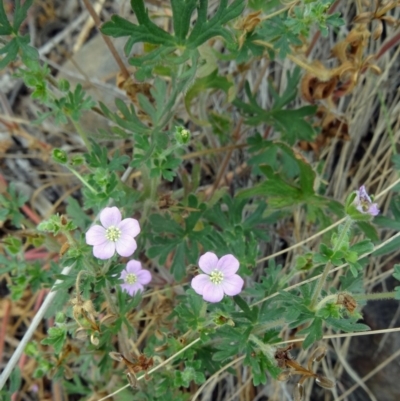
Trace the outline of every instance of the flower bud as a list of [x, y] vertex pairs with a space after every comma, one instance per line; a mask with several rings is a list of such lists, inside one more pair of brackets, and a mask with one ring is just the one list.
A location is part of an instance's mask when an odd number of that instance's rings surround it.
[[68, 157], [66, 152], [65, 151], [58, 148], [54, 148], [52, 154], [53, 160], [61, 164], [66, 164], [68, 161]]
[[190, 140], [190, 131], [184, 128], [184, 127], [179, 126], [174, 129], [176, 129], [175, 133], [175, 137], [177, 141], [180, 145], [184, 145], [188, 143]]

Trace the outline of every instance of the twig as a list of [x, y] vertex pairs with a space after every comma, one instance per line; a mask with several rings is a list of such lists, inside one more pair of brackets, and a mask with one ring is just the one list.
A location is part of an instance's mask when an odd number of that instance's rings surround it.
[[109, 49], [112, 55], [116, 61], [120, 69], [122, 75], [124, 79], [128, 79], [130, 76], [130, 74], [121, 58], [109, 37], [102, 34], [100, 30], [101, 21], [89, 0], [83, 0], [84, 3], [87, 9], [94, 21], [96, 26], [100, 32], [104, 41]]
[[[38, 312], [37, 312], [24, 336], [20, 342], [17, 348], [8, 362], [0, 377], [0, 390], [3, 388], [6, 382], [12, 371], [16, 365], [26, 346], [30, 340], [44, 316], [47, 310], [56, 298], [58, 291], [53, 288], [62, 282], [62, 280], [57, 280], [52, 288], [52, 292], [49, 293]], [[61, 273], [63, 275], [68, 275], [74, 265], [64, 267]]]

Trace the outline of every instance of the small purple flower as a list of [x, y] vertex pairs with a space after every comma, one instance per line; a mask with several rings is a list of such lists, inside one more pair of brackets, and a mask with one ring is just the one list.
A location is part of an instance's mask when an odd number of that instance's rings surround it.
[[199, 267], [205, 274], [200, 274], [192, 279], [191, 285], [195, 292], [202, 296], [205, 301], [214, 303], [219, 302], [223, 299], [224, 295], [234, 296], [240, 293], [244, 284], [244, 280], [239, 275], [235, 274], [239, 268], [239, 262], [233, 255], [229, 254], [222, 257], [218, 260], [218, 257], [213, 252], [207, 252], [199, 258]]
[[144, 285], [146, 285], [150, 282], [152, 278], [151, 274], [148, 270], [142, 269], [141, 263], [135, 260], [131, 260], [126, 264], [126, 269], [122, 271], [120, 277], [124, 282], [120, 287], [130, 295], [133, 296], [139, 291], [144, 292]]
[[121, 220], [121, 213], [117, 207], [107, 207], [102, 210], [99, 217], [102, 225], [94, 225], [86, 232], [86, 243], [89, 245], [93, 245], [93, 255], [98, 258], [103, 260], [111, 258], [116, 251], [120, 256], [127, 257], [131, 256], [138, 247], [134, 238], [140, 233], [140, 228], [139, 223], [136, 219], [128, 218]]
[[364, 185], [359, 188], [359, 190], [356, 190], [356, 196], [354, 200], [354, 204], [359, 212], [373, 216], [375, 216], [379, 214], [378, 204], [377, 203], [373, 203], [366, 190]]

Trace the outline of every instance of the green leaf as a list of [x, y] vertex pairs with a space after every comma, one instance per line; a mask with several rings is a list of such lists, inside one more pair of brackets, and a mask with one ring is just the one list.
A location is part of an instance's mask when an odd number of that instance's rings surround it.
[[306, 334], [308, 334], [307, 335], [303, 342], [302, 347], [304, 349], [306, 349], [314, 343], [322, 338], [323, 334], [322, 330], [322, 326], [323, 320], [320, 318], [315, 318], [309, 327], [299, 331], [298, 333], [299, 335]]
[[259, 106], [255, 97], [252, 93], [248, 82], [245, 83], [245, 90], [249, 103], [246, 103], [239, 99], [235, 99], [233, 103], [237, 108], [239, 108], [246, 117], [245, 122], [249, 125], [255, 126], [266, 123], [272, 125], [277, 131], [281, 133], [283, 139], [290, 144], [294, 144], [299, 139], [310, 141], [314, 136], [315, 132], [311, 124], [303, 118], [314, 115], [316, 111], [316, 106], [307, 106], [294, 110], [282, 109], [294, 98], [293, 87], [297, 88], [297, 84], [299, 79], [299, 74], [297, 69], [292, 76], [288, 75], [288, 83], [282, 96], [280, 96], [270, 84], [270, 90], [271, 94], [274, 99], [274, 104], [271, 110], [265, 110]]
[[393, 240], [385, 245], [381, 248], [377, 250], [372, 253], [372, 256], [379, 256], [394, 252], [395, 251], [399, 249], [400, 245], [400, 237], [398, 237]]
[[10, 376], [10, 384], [9, 389], [10, 393], [14, 393], [20, 390], [22, 381], [20, 368], [18, 366], [14, 368]]
[[394, 264], [394, 270], [393, 277], [397, 279], [399, 282], [400, 280], [400, 264], [396, 264], [395, 266]]
[[218, 76], [218, 70], [214, 70], [210, 75], [197, 79], [189, 89], [185, 96], [185, 103], [186, 109], [192, 117], [191, 108], [191, 103], [194, 98], [201, 93], [205, 92], [209, 89], [220, 89], [227, 93], [229, 89], [233, 84], [232, 82], [229, 82], [227, 78], [222, 76]]
[[247, 316], [250, 316], [251, 314], [251, 310], [246, 301], [238, 295], [233, 297], [234, 302], [238, 305]]
[[91, 223], [92, 222], [88, 215], [83, 211], [82, 207], [77, 200], [71, 197], [67, 197], [67, 203], [68, 205], [66, 210], [68, 215], [76, 226], [81, 228], [83, 230], [87, 228]]
[[173, 16], [173, 23], [175, 36], [178, 38], [178, 43], [183, 44], [190, 27], [190, 22], [192, 14], [195, 9], [197, 5], [197, 0], [171, 0], [171, 5]]
[[304, 120], [304, 117], [313, 116], [317, 110], [316, 106], [305, 106], [295, 110], [284, 110], [272, 111], [271, 114], [275, 128], [282, 133], [282, 139], [286, 140], [288, 144], [293, 145], [297, 140], [312, 141], [315, 135], [315, 131], [311, 124]]
[[379, 237], [376, 228], [371, 223], [363, 221], [357, 221], [356, 223], [357, 225], [371, 241], [379, 241]]
[[10, 63], [15, 60], [18, 54], [19, 47], [18, 44], [17, 38], [13, 38], [13, 39], [0, 49], [0, 54], [6, 54], [0, 61], [0, 70], [4, 69]]
[[231, 42], [231, 35], [222, 25], [239, 16], [242, 12], [246, 4], [243, 0], [236, 0], [227, 8], [228, 0], [221, 0], [217, 11], [211, 19], [207, 21], [208, 0], [200, 0], [200, 5], [197, 12], [198, 16], [194, 27], [187, 41], [187, 46], [193, 50], [211, 38], [217, 36], [222, 36], [227, 42]]
[[341, 319], [327, 318], [326, 323], [332, 327], [337, 330], [340, 330], [345, 332], [349, 332], [366, 331], [370, 330], [370, 327], [364, 324], [354, 322], [353, 320], [347, 319]]
[[176, 247], [174, 257], [171, 266], [171, 272], [174, 276], [177, 281], [181, 280], [185, 277], [186, 273], [185, 254], [185, 248], [184, 243], [181, 243]]
[[0, 35], [10, 35], [12, 32], [12, 27], [8, 20], [7, 15], [4, 8], [4, 1], [0, 1]]
[[28, 10], [31, 6], [33, 2], [33, 0], [26, 0], [24, 1], [22, 7], [21, 4], [21, 0], [15, 0], [14, 23], [13, 21], [13, 24], [14, 32], [18, 32], [19, 29], [23, 21], [26, 19]]
[[64, 345], [66, 338], [67, 333], [65, 329], [60, 327], [50, 327], [48, 331], [48, 337], [42, 340], [40, 344], [46, 345], [50, 345], [54, 347], [54, 350], [55, 354], [59, 354], [61, 351]]
[[102, 26], [101, 31], [103, 34], [114, 37], [123, 37], [128, 36], [130, 39], [125, 49], [126, 54], [130, 53], [134, 44], [140, 42], [144, 42], [159, 45], [164, 44], [162, 45], [175, 46], [175, 39], [168, 33], [159, 27], [151, 21], [145, 8], [144, 1], [142, 0], [131, 0], [131, 6], [137, 17], [139, 25], [134, 24], [121, 17], [116, 15], [112, 16], [111, 21], [107, 22]]
[[373, 246], [372, 242], [368, 239], [361, 241], [351, 246], [350, 249], [351, 252], [356, 252], [359, 256], [364, 254], [372, 252], [373, 248], [374, 250], [374, 244]]

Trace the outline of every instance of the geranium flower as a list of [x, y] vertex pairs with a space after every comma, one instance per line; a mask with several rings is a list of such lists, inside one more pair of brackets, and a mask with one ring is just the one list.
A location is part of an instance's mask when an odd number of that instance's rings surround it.
[[366, 191], [365, 187], [363, 184], [356, 192], [356, 196], [354, 200], [354, 204], [359, 212], [373, 216], [375, 216], [379, 214], [378, 204], [376, 203], [372, 203], [371, 199]]
[[111, 258], [114, 255], [115, 251], [121, 256], [128, 257], [133, 254], [137, 247], [136, 241], [134, 239], [140, 232], [139, 222], [132, 218], [127, 218], [121, 221], [121, 213], [117, 207], [107, 207], [102, 210], [99, 217], [102, 225], [94, 225], [86, 232], [86, 243], [89, 245], [93, 245], [93, 255], [98, 258], [103, 260]]
[[144, 291], [144, 285], [146, 285], [150, 282], [152, 278], [151, 273], [147, 270], [142, 268], [141, 263], [135, 260], [131, 260], [126, 264], [126, 269], [122, 271], [120, 277], [124, 282], [120, 287], [130, 295], [134, 296], [137, 291]]
[[191, 285], [195, 292], [203, 296], [203, 300], [214, 303], [219, 302], [223, 299], [224, 294], [231, 296], [237, 295], [241, 292], [244, 282], [244, 281], [239, 275], [235, 274], [239, 268], [239, 262], [233, 255], [229, 254], [222, 257], [218, 260], [218, 257], [213, 252], [207, 252], [199, 258], [199, 267], [205, 274], [200, 274], [192, 279]]

